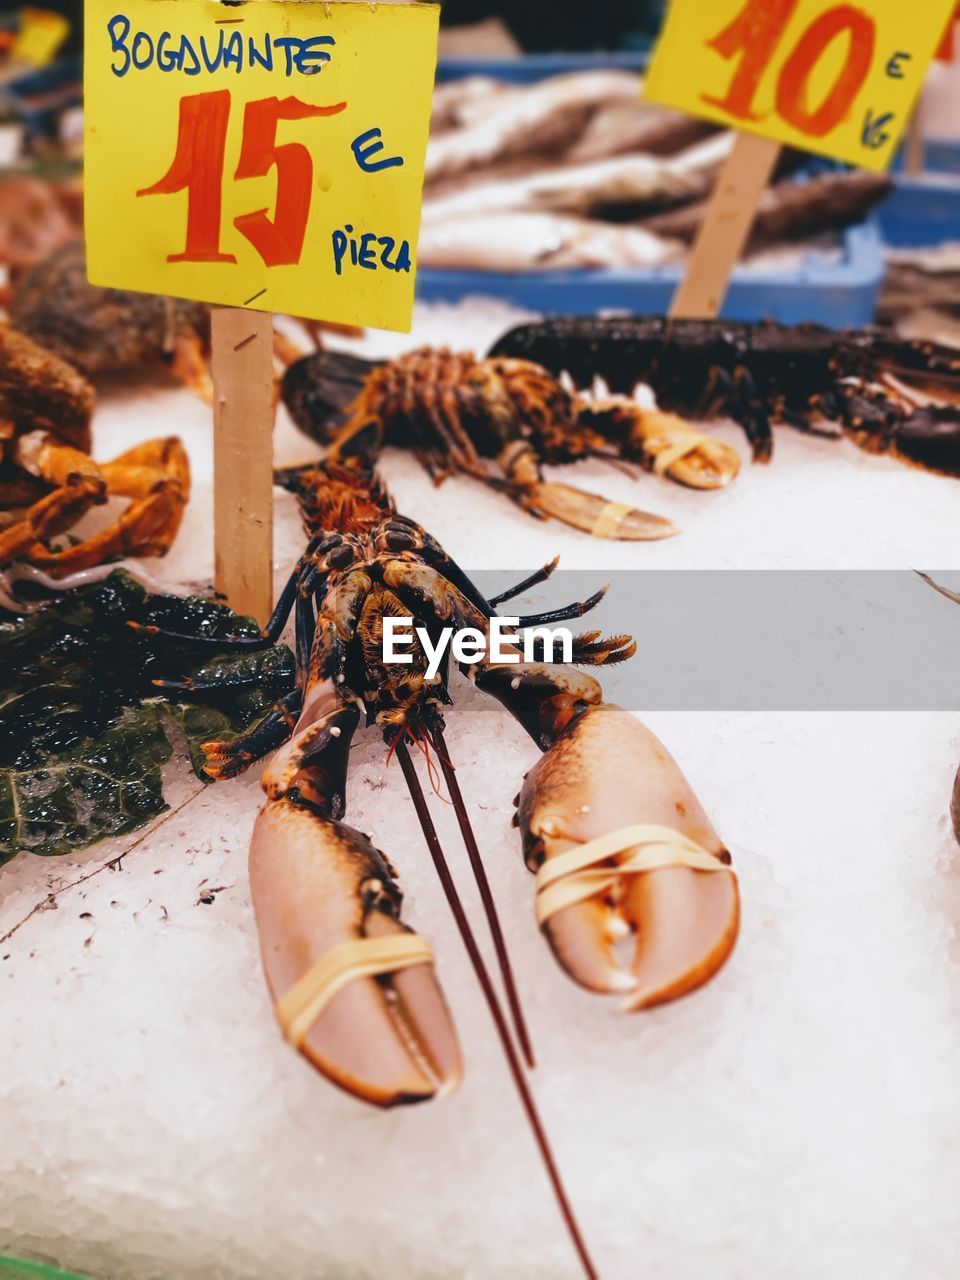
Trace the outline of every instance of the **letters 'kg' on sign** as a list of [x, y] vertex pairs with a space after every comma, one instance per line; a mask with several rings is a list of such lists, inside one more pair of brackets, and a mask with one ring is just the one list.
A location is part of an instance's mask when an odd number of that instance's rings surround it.
[[912, 6], [900, 0], [862, 0], [858, 3], [839, 3], [835, 0], [673, 0], [646, 80], [645, 96], [693, 115], [871, 169], [887, 169], [912, 111], [926, 74], [953, 13], [955, 0], [921, 0]]
[[414, 297], [415, 260], [440, 11], [436, 5], [256, 1], [232, 6], [200, 0], [87, 0], [85, 39], [85, 219], [89, 277], [94, 283], [320, 319], [408, 330]]

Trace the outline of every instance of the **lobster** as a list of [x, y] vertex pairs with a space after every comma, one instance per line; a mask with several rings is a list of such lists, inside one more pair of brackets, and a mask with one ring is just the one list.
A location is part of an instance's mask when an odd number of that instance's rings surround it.
[[614, 393], [629, 394], [639, 382], [650, 385], [661, 408], [696, 419], [725, 414], [744, 427], [755, 461], [767, 462], [773, 454], [772, 423], [783, 423], [805, 431], [831, 435], [830, 422], [869, 452], [887, 452], [947, 474], [960, 474], [960, 352], [923, 341], [904, 341], [879, 329], [834, 331], [814, 324], [793, 325], [629, 317], [558, 317], [516, 327], [501, 338], [490, 351], [491, 358], [534, 360], [558, 376], [563, 372], [577, 386], [591, 386], [598, 374]]
[[[587, 1275], [596, 1275], [570, 1207], [519, 1060], [534, 1058], [492, 896], [445, 738], [444, 709], [451, 703], [449, 669], [429, 680], [423, 647], [416, 641], [409, 665], [387, 665], [383, 653], [384, 619], [410, 615], [432, 632], [450, 623], [487, 634], [497, 606], [550, 575], [555, 562], [493, 600], [487, 600], [438, 543], [415, 522], [397, 514], [382, 482], [356, 458], [287, 471], [279, 478], [297, 493], [310, 540], [260, 637], [233, 637], [237, 649], [274, 642], [294, 613], [297, 682], [265, 719], [242, 736], [204, 744], [205, 770], [212, 779], [231, 777], [275, 750], [261, 780], [267, 798], [256, 820], [250, 850], [251, 887], [265, 975], [285, 1037], [327, 1078], [360, 1099], [385, 1107], [443, 1096], [458, 1086], [462, 1071], [456, 1032], [436, 977], [434, 956], [427, 941], [402, 920], [402, 896], [390, 858], [344, 820], [350, 742], [362, 719], [382, 732], [405, 777], [427, 844], [484, 996], [565, 1220]], [[647, 1008], [690, 992], [717, 972], [735, 944], [739, 918], [738, 888], [728, 853], [686, 780], [661, 743], [630, 713], [605, 702], [597, 679], [573, 666], [550, 663], [490, 661], [486, 656], [463, 668], [466, 676], [513, 714], [544, 754], [526, 776], [515, 804], [526, 864], [537, 877], [537, 917], [555, 957], [570, 977], [591, 991], [619, 994], [627, 1009]], [[510, 1010], [519, 1053], [447, 865], [408, 744], [433, 752], [449, 791], [485, 908]], [[636, 647], [628, 636], [601, 637], [594, 630], [573, 638], [573, 663], [593, 667], [627, 659]], [[549, 614], [520, 617], [520, 629], [584, 615], [600, 594]], [[634, 955], [624, 963], [615, 945], [635, 932]]]
[[695, 489], [719, 488], [734, 478], [740, 466], [736, 451], [673, 415], [641, 408], [634, 400], [616, 395], [594, 400], [574, 392], [540, 366], [524, 359], [479, 359], [443, 349], [421, 348], [382, 365], [340, 352], [318, 352], [291, 365], [283, 378], [282, 398], [299, 428], [330, 446], [330, 459], [358, 456], [372, 463], [386, 444], [411, 448], [437, 484], [453, 473], [466, 474], [499, 491], [536, 518], [552, 517], [595, 536], [627, 540], [657, 540], [678, 532], [670, 520], [543, 478], [542, 464], [564, 464], [595, 455], [616, 463], [632, 461]]

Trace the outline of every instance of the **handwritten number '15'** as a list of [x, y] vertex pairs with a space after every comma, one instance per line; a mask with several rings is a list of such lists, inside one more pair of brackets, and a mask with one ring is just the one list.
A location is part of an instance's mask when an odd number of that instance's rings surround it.
[[[811, 137], [824, 137], [846, 118], [869, 74], [876, 41], [876, 24], [868, 14], [848, 4], [840, 4], [819, 15], [802, 34], [779, 74], [776, 91], [776, 111], [790, 125]], [[740, 55], [740, 62], [725, 98], [702, 95], [705, 101], [742, 120], [756, 120], [761, 117], [752, 109], [757, 90], [800, 0], [748, 0], [744, 8], [729, 26], [707, 44], [727, 60]], [[848, 39], [847, 57], [829, 93], [815, 110], [808, 105], [809, 80], [815, 67], [832, 42], [846, 35]]]
[[[234, 218], [235, 227], [255, 248], [267, 266], [289, 265], [299, 262], [310, 212], [313, 166], [309, 149], [300, 143], [276, 144], [276, 130], [280, 121], [334, 115], [345, 109], [345, 102], [327, 106], [312, 106], [292, 97], [281, 99], [274, 97], [246, 103], [241, 148], [235, 179], [266, 176], [274, 166], [277, 170], [277, 194], [273, 219], [265, 208]], [[167, 255], [170, 262], [236, 262], [235, 256], [221, 251], [220, 242], [225, 150], [231, 103], [230, 91], [220, 90], [181, 98], [176, 153], [167, 174], [156, 183], [137, 192], [138, 196], [188, 191], [186, 244], [182, 252]]]

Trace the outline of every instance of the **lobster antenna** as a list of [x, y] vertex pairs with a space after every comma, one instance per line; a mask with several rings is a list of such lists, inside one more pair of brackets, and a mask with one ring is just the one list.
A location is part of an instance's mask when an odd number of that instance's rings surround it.
[[404, 742], [400, 740], [395, 752], [406, 781], [430, 853], [465, 947], [492, 1017], [516, 1088], [530, 1124], [561, 1213], [588, 1280], [599, 1280], [577, 1223], [510, 1035], [508, 1027], [439, 842], [414, 765]]
[[483, 904], [491, 937], [497, 957], [516, 1035], [523, 1056], [529, 1068], [534, 1068], [535, 1061], [505, 941], [499, 921], [495, 903], [466, 807], [441, 729], [437, 727], [432, 730], [431, 735], [451, 797], [475, 879]]

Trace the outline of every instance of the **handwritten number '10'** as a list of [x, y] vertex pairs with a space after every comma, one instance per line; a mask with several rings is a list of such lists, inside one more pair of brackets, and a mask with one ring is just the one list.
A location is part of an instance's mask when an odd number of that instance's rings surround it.
[[[272, 220], [265, 208], [234, 218], [236, 229], [253, 245], [267, 266], [296, 264], [300, 260], [310, 209], [313, 168], [310, 151], [300, 143], [276, 144], [276, 132], [279, 121], [333, 115], [345, 109], [345, 102], [327, 106], [312, 106], [292, 97], [281, 99], [274, 97], [246, 103], [240, 155], [234, 179], [266, 176], [274, 165], [277, 170], [276, 208]], [[235, 256], [222, 251], [220, 245], [224, 161], [231, 102], [230, 91], [220, 90], [181, 98], [176, 152], [168, 173], [156, 183], [137, 192], [138, 196], [188, 191], [186, 243], [183, 252], [167, 255], [170, 262], [236, 262]]]
[[[844, 3], [822, 13], [803, 33], [780, 72], [776, 90], [776, 112], [790, 125], [809, 136], [822, 137], [831, 132], [846, 117], [869, 74], [876, 41], [876, 23], [865, 12]], [[742, 120], [760, 119], [752, 106], [760, 84], [799, 0], [750, 0], [731, 24], [707, 44], [728, 60], [740, 55], [741, 61], [725, 98], [702, 95], [705, 101]], [[826, 49], [837, 39], [846, 34], [850, 37], [846, 60], [825, 100], [814, 110], [807, 105], [807, 94], [811, 73]]]

